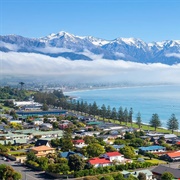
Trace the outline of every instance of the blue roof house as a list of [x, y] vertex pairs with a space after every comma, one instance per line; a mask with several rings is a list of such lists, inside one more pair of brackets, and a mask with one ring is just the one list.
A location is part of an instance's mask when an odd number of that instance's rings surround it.
[[166, 148], [162, 146], [155, 145], [155, 146], [141, 147], [139, 147], [139, 152], [145, 152], [143, 153], [150, 152], [150, 153], [157, 152], [162, 152], [166, 151]]
[[74, 154], [78, 155], [84, 159], [85, 159], [87, 158], [80, 153], [77, 153], [73, 151], [68, 151], [66, 152], [60, 152], [60, 157], [64, 158], [69, 159], [70, 154], [71, 155], [75, 155]]

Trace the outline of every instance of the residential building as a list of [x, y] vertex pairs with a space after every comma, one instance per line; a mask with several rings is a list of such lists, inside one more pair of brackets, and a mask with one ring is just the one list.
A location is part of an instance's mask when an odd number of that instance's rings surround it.
[[77, 155], [83, 158], [84, 159], [85, 159], [87, 158], [80, 153], [77, 153], [73, 151], [68, 151], [66, 152], [60, 152], [60, 157], [64, 158], [69, 159], [69, 156], [72, 155]]
[[42, 146], [43, 145], [49, 147], [51, 147], [51, 145], [49, 141], [48, 140], [40, 139], [35, 142], [35, 147]]
[[122, 148], [126, 146], [123, 144], [121, 145], [111, 145], [118, 151]]
[[169, 172], [173, 175], [175, 179], [180, 179], [180, 169], [177, 169], [162, 165], [159, 165], [159, 166], [153, 169], [152, 172], [156, 179], [159, 180], [161, 179], [161, 175], [165, 172]]
[[55, 148], [52, 148], [44, 145], [42, 146], [34, 147], [29, 150], [33, 152], [34, 152], [36, 156], [39, 156], [37, 157], [41, 156], [45, 156], [50, 153], [55, 153]]
[[146, 180], [153, 180], [154, 178], [153, 179], [153, 174], [150, 170], [146, 169], [145, 170], [135, 171], [131, 172], [123, 170], [121, 173], [123, 174], [124, 178], [127, 178], [131, 175], [135, 177], [138, 177], [139, 173], [144, 173], [146, 176]]
[[83, 139], [79, 139], [77, 140], [73, 140], [73, 144], [76, 145], [84, 145], [85, 143]]
[[88, 162], [89, 164], [94, 166], [95, 167], [103, 167], [107, 166], [112, 165], [112, 162], [108, 159], [96, 157], [95, 158], [91, 158]]
[[176, 151], [176, 152], [167, 153], [165, 156], [165, 158], [169, 161], [173, 162], [176, 161], [180, 161], [180, 151]]
[[144, 152], [142, 153], [151, 152], [149, 153], [158, 152], [162, 152], [166, 151], [166, 148], [162, 146], [155, 145], [153, 146], [143, 147], [139, 147], [139, 152]]
[[119, 162], [123, 162], [124, 160], [124, 155], [123, 155], [118, 152], [109, 152], [101, 156], [105, 158], [105, 159], [109, 159], [111, 163], [112, 162], [114, 161]]

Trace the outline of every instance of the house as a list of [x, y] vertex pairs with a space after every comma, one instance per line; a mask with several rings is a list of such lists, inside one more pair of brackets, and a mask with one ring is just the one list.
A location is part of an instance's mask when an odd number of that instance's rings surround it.
[[85, 143], [83, 139], [78, 139], [80, 140], [73, 140], [73, 144], [76, 145], [81, 145], [85, 144]]
[[177, 143], [176, 141], [176, 145], [180, 146], [180, 141], [178, 141]]
[[172, 144], [176, 141], [177, 137], [177, 135], [173, 134], [165, 134], [164, 137], [167, 143], [172, 143]]
[[108, 159], [96, 157], [95, 158], [91, 158], [88, 162], [89, 164], [94, 166], [95, 167], [103, 167], [107, 166], [112, 165], [112, 162]]
[[43, 119], [45, 118], [36, 118], [33, 122], [34, 125], [39, 125], [43, 124]]
[[139, 152], [145, 153], [148, 152], [152, 153], [155, 152], [162, 152], [166, 151], [166, 148], [162, 146], [155, 145], [153, 146], [143, 147], [139, 147]]
[[180, 151], [174, 151], [176, 152], [167, 153], [165, 156], [165, 157], [167, 160], [172, 162], [176, 161], [180, 161]]
[[63, 124], [59, 124], [59, 128], [63, 130], [64, 129], [68, 128], [69, 127], [69, 123], [61, 123]]
[[160, 178], [161, 180], [161, 175], [165, 172], [169, 172], [175, 177], [173, 178], [180, 179], [180, 169], [177, 169], [162, 165], [159, 165], [159, 166], [153, 169], [152, 172], [155, 178], [159, 180]]
[[55, 148], [47, 147], [49, 146], [41, 145], [43, 146], [39, 146], [31, 148], [30, 151], [35, 153], [36, 156], [44, 156], [50, 153], [55, 153]]
[[52, 124], [48, 123], [44, 123], [40, 125], [40, 129], [43, 130], [49, 130], [53, 128]]
[[75, 147], [77, 151], [80, 151], [83, 147], [87, 146], [87, 143], [86, 145], [83, 139], [78, 139], [80, 140], [73, 140], [74, 147]]
[[131, 175], [135, 177], [138, 177], [139, 173], [144, 173], [146, 176], [146, 180], [153, 180], [154, 178], [153, 179], [153, 174], [150, 170], [146, 169], [148, 170], [143, 170], [131, 172], [123, 170], [121, 173], [123, 174], [124, 178], [127, 178]]
[[35, 147], [42, 146], [43, 145], [49, 147], [51, 147], [51, 145], [48, 140], [40, 139], [35, 142]]
[[122, 148], [126, 146], [123, 144], [121, 145], [113, 145], [114, 148], [118, 151]]
[[87, 158], [80, 153], [77, 153], [73, 151], [68, 151], [66, 152], [60, 152], [60, 157], [64, 158], [69, 159], [70, 154], [71, 155], [75, 155], [75, 154], [83, 158], [84, 159], [85, 159]]
[[123, 162], [124, 160], [124, 155], [123, 155], [118, 152], [109, 152], [101, 156], [105, 158], [105, 159], [109, 159], [111, 163], [112, 162], [115, 161], [119, 162]]
[[11, 121], [9, 121], [11, 125], [13, 123], [22, 124], [22, 120], [10, 120]]

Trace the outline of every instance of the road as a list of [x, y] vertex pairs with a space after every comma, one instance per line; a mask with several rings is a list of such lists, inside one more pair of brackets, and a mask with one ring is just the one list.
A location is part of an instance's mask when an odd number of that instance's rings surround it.
[[14, 167], [12, 168], [16, 170], [16, 171], [21, 173], [22, 175], [22, 180], [52, 180], [53, 178], [48, 176], [42, 171], [36, 171], [24, 166], [13, 163], [15, 162], [13, 161], [8, 162], [1, 159], [0, 160], [0, 164], [4, 164]]

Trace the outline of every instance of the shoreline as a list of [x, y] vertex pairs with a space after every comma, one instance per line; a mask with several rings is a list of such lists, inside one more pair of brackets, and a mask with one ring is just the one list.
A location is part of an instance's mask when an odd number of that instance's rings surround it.
[[105, 87], [99, 87], [85, 88], [73, 89], [63, 90], [63, 93], [67, 93], [80, 92], [88, 91], [99, 90], [107, 90], [116, 89], [131, 88], [140, 88], [140, 87], [144, 88], [148, 87], [163, 86], [169, 86], [178, 85], [176, 86], [180, 85], [180, 84], [152, 84], [150, 85], [136, 85], [124, 86], [126, 85], [122, 86], [117, 86], [107, 87], [109, 86]]

